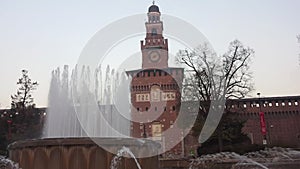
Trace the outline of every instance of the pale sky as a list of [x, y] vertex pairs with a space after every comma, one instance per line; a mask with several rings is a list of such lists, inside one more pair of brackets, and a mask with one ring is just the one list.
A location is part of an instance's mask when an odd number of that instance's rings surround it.
[[[61, 67], [66, 64], [74, 67], [82, 50], [90, 38], [99, 30], [109, 24], [124, 17], [144, 13], [146, 18], [147, 9], [151, 4], [152, 0], [112, 0], [108, 1], [90, 0], [85, 1], [73, 0], [53, 0], [49, 1], [31, 0], [0, 0], [0, 75], [1, 79], [0, 88], [0, 108], [10, 108], [10, 95], [16, 93], [16, 83], [21, 74], [21, 69], [27, 69], [32, 79], [40, 82], [38, 88], [33, 94], [38, 107], [47, 106], [47, 100], [51, 71], [57, 67]], [[300, 47], [295, 35], [300, 34], [300, 0], [294, 0], [205, 0], [158, 0], [156, 4], [160, 7], [161, 13], [171, 15], [182, 19], [193, 25], [206, 36], [218, 54], [224, 53], [230, 41], [238, 38], [244, 45], [249, 46], [255, 50], [255, 55], [251, 69], [254, 74], [255, 91], [252, 96], [256, 98], [256, 93], [260, 92], [263, 96], [279, 96], [300, 95], [300, 63], [299, 59]], [[139, 40], [133, 45], [139, 51]], [[144, 21], [141, 21], [140, 25], [144, 25]]]

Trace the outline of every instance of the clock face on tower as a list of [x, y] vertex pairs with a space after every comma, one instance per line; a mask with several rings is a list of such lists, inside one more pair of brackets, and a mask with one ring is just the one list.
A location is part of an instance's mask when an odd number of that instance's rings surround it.
[[148, 56], [151, 62], [158, 62], [160, 59], [160, 55], [158, 51], [152, 51], [148, 53]]

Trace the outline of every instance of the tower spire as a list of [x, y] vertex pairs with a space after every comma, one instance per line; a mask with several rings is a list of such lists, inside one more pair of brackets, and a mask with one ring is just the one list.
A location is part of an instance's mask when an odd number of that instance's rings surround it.
[[155, 0], [153, 0], [152, 4], [153, 3], [154, 6], [155, 4]]

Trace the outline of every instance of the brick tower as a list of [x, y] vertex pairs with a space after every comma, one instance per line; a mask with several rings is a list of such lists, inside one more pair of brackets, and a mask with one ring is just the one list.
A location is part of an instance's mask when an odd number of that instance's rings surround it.
[[[166, 138], [166, 136], [162, 133], [166, 130], [174, 127], [173, 125], [177, 118], [181, 102], [181, 92], [183, 76], [183, 68], [172, 68], [168, 66], [168, 40], [163, 37], [163, 23], [160, 19], [161, 15], [159, 7], [154, 4], [148, 8], [148, 20], [145, 24], [146, 28], [146, 39], [141, 41], [142, 63], [142, 69], [127, 71], [128, 76], [132, 76], [131, 87], [131, 104], [132, 102], [131, 113], [132, 120], [131, 127], [131, 136], [138, 138], [150, 138], [161, 143], [163, 147], [167, 147], [169, 143], [173, 141], [171, 137]], [[181, 142], [172, 149], [172, 154], [182, 154]]]

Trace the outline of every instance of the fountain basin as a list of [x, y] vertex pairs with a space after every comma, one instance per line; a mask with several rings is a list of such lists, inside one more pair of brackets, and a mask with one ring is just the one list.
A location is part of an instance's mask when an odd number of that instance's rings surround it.
[[[150, 140], [144, 140], [128, 138], [48, 138], [42, 139], [20, 141], [12, 143], [8, 148], [9, 152], [9, 158], [13, 161], [19, 164], [20, 168], [25, 169], [109, 169], [111, 165], [111, 161], [115, 155], [110, 152], [116, 152], [124, 146], [129, 148], [135, 156], [142, 157], [144, 153], [156, 151], [159, 147], [158, 144]], [[158, 155], [145, 158], [137, 158], [137, 160], [143, 169], [158, 169]], [[136, 169], [138, 168], [133, 158], [123, 158], [117, 169]]]

